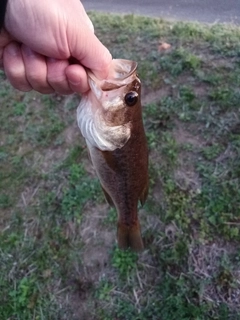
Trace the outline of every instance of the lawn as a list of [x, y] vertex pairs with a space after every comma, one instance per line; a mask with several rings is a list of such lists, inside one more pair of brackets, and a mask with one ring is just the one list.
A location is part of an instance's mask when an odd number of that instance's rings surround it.
[[132, 59], [138, 61], [138, 73], [142, 83], [142, 100], [144, 120], [149, 148], [149, 160], [150, 190], [147, 202], [139, 211], [145, 247], [144, 252], [138, 255], [130, 251], [120, 251], [116, 245], [116, 212], [106, 204], [99, 183], [88, 159], [86, 147], [76, 123], [76, 108], [80, 100], [79, 96], [42, 95], [32, 92], [25, 94], [12, 89], [1, 72], [0, 99], [1, 103], [0, 126], [0, 319], [5, 320], [155, 320], [240, 320], [240, 69], [240, 27], [216, 24], [210, 26], [190, 23], [172, 22], [130, 15], [124, 16], [93, 14], [91, 16], [96, 33], [116, 58]]

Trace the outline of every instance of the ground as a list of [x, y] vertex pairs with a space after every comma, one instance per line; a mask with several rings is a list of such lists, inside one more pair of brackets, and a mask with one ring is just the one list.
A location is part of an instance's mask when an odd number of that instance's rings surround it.
[[2, 72], [0, 95], [1, 103], [0, 126], [0, 284], [1, 290], [0, 319], [54, 319], [58, 320], [119, 319], [129, 320], [156, 319], [166, 320], [183, 319], [213, 319], [232, 320], [240, 318], [240, 257], [239, 242], [240, 210], [239, 165], [240, 151], [240, 44], [240, 31], [239, 27], [218, 25], [208, 26], [180, 22], [174, 23], [129, 15], [124, 17], [108, 15], [91, 14], [97, 34], [115, 57], [138, 60], [138, 72], [142, 82], [142, 95], [143, 115], [149, 149], [149, 164], [150, 187], [148, 201], [139, 211], [145, 248], [141, 254], [119, 250], [116, 245], [116, 212], [107, 205], [94, 171], [88, 159], [85, 143], [76, 125], [76, 107], [80, 100], [79, 96], [40, 95], [34, 92], [25, 94], [11, 89]]

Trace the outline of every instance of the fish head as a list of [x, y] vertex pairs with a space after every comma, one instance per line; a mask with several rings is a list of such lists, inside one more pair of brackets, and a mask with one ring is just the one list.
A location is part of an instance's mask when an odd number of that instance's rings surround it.
[[134, 61], [119, 59], [113, 59], [112, 65], [107, 79], [100, 81], [95, 78], [92, 74], [89, 75], [90, 79], [90, 86], [102, 108], [102, 117], [106, 124], [111, 127], [116, 126], [125, 125], [137, 120], [137, 118], [141, 117], [141, 84], [140, 80], [137, 76], [136, 70], [138, 64]]
[[90, 89], [82, 98], [79, 106], [77, 112], [78, 125], [88, 144], [97, 148], [103, 151], [112, 151], [118, 148], [122, 148], [130, 138], [133, 126], [136, 121], [141, 120], [141, 104], [140, 100], [141, 90], [141, 84], [136, 72], [137, 67], [137, 63], [133, 61], [120, 59], [113, 59], [110, 68], [108, 77], [104, 80], [98, 79], [91, 71], [87, 71]]

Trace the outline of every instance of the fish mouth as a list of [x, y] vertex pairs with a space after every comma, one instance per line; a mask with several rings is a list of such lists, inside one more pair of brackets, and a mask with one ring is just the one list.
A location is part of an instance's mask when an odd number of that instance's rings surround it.
[[120, 80], [118, 81], [124, 80], [129, 77], [136, 71], [137, 67], [137, 62], [131, 60], [119, 59], [113, 59], [112, 66], [112, 68], [113, 70], [110, 69], [109, 75], [110, 79], [108, 80]]
[[102, 80], [98, 79], [91, 71], [88, 71], [88, 75], [90, 79], [96, 83], [99, 88], [103, 91], [108, 91], [120, 88], [130, 83], [136, 75], [137, 63], [137, 62], [131, 60], [119, 59], [113, 59], [110, 68], [109, 73], [107, 78]]

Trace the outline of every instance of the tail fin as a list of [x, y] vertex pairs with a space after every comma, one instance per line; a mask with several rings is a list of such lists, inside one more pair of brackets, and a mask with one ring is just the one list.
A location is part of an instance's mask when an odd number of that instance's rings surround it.
[[119, 221], [118, 224], [117, 237], [118, 241], [118, 245], [120, 249], [125, 249], [130, 248], [135, 251], [137, 252], [141, 251], [145, 248], [144, 247], [141, 235], [140, 226], [139, 222], [137, 220], [137, 224], [133, 226], [127, 226]]

